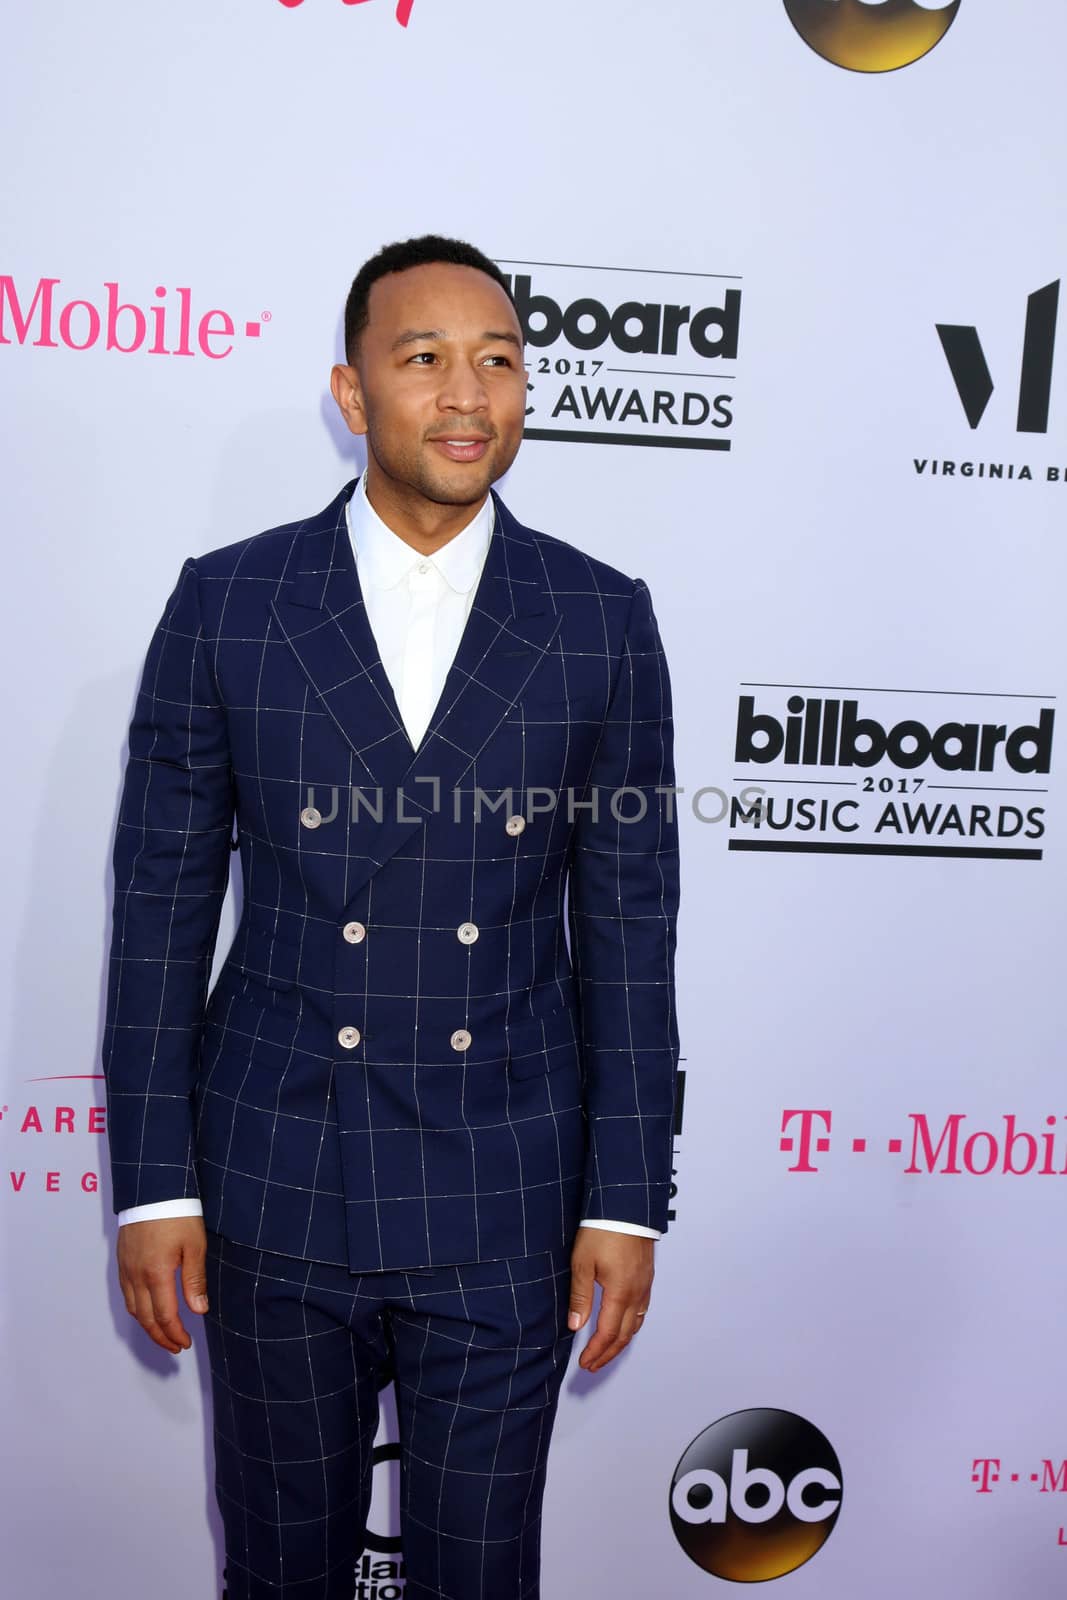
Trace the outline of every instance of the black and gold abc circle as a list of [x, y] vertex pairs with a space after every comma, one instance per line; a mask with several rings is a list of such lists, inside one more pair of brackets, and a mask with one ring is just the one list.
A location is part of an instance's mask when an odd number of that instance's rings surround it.
[[840, 1512], [843, 1474], [836, 1454], [822, 1432], [799, 1415], [776, 1409], [750, 1409], [731, 1414], [710, 1425], [691, 1442], [679, 1461], [672, 1479], [669, 1504], [672, 1527], [685, 1553], [708, 1574], [736, 1582], [761, 1582], [782, 1577], [809, 1561], [829, 1538]]
[[960, 8], [961, 0], [952, 0], [937, 9], [927, 9], [911, 0], [785, 0], [785, 9], [796, 30], [814, 51], [837, 66], [864, 73], [888, 72], [913, 64], [937, 46], [950, 28]]

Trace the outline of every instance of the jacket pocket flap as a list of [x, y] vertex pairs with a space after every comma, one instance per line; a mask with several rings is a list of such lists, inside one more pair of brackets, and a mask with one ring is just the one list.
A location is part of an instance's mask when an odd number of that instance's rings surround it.
[[274, 989], [289, 990], [295, 986], [300, 953], [295, 947], [284, 943], [259, 929], [250, 928], [237, 936], [226, 963], [227, 967]]
[[577, 1017], [571, 1009], [561, 1008], [540, 1017], [515, 1019], [507, 1025], [509, 1073], [520, 1079], [544, 1074], [557, 1068], [575, 1064], [578, 1052]]

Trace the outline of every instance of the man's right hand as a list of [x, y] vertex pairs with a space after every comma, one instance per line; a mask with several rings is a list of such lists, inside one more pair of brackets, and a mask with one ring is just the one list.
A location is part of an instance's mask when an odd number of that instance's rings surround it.
[[119, 1228], [117, 1250], [119, 1281], [127, 1309], [156, 1343], [174, 1355], [191, 1346], [191, 1339], [179, 1315], [175, 1276], [180, 1271], [183, 1295], [190, 1311], [202, 1316], [208, 1309], [206, 1277], [206, 1229], [202, 1218], [195, 1216], [127, 1223]]

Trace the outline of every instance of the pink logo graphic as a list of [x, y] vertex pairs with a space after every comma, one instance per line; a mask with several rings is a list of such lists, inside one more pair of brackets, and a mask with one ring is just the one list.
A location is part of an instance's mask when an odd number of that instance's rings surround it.
[[75, 298], [64, 303], [59, 277], [40, 277], [30, 293], [21, 294], [12, 275], [0, 275], [0, 345], [18, 344], [83, 351], [97, 346], [103, 340], [104, 350], [121, 354], [144, 352], [150, 355], [193, 357], [200, 355], [219, 362], [234, 353], [236, 338], [257, 339], [272, 317], [268, 310], [243, 323], [223, 309], [195, 309], [192, 289], [184, 285], [172, 291], [160, 284], [153, 289], [153, 304], [143, 305], [121, 298], [118, 281], [104, 282], [103, 295], [95, 300]]
[[[414, 0], [397, 0], [395, 16], [397, 21], [402, 27], [407, 27], [413, 10]], [[287, 8], [294, 9], [303, 4], [305, 0], [280, 0], [281, 4]], [[367, 0], [342, 0], [342, 3], [349, 6], [367, 3]]]
[[[43, 1147], [37, 1143], [42, 1139], [46, 1148], [56, 1136], [65, 1156], [70, 1153], [72, 1171], [45, 1158], [47, 1165], [30, 1170], [25, 1165], [7, 1168], [7, 1192], [19, 1196], [41, 1190], [47, 1194], [63, 1194], [73, 1185], [83, 1194], [97, 1194], [100, 1184], [99, 1172], [74, 1165], [79, 1159], [75, 1152], [85, 1152], [80, 1136], [104, 1136], [106, 1132], [106, 1106], [89, 1103], [75, 1105], [31, 1103], [13, 1107], [6, 1104], [0, 1107], [0, 1132], [29, 1138], [26, 1148], [38, 1153]], [[60, 1079], [96, 1079], [100, 1074], [69, 1074], [28, 1081], [39, 1082]], [[69, 1146], [66, 1138], [71, 1135], [76, 1136]]]
[[1002, 1461], [998, 1458], [975, 1458], [972, 1463], [972, 1480], [978, 1494], [992, 1494], [996, 1485], [1006, 1476], [1011, 1483], [1027, 1482], [1038, 1487], [1037, 1492], [1044, 1494], [1054, 1493], [1067, 1494], [1067, 1460], [1056, 1462], [1050, 1459], [1043, 1459], [1040, 1472], [1005, 1474], [1002, 1469]]
[[1040, 1132], [1023, 1126], [1024, 1120], [1013, 1113], [1002, 1114], [992, 1127], [974, 1127], [965, 1113], [957, 1112], [938, 1119], [923, 1113], [908, 1113], [908, 1137], [894, 1136], [872, 1142], [865, 1136], [844, 1137], [833, 1133], [833, 1115], [829, 1109], [789, 1108], [781, 1113], [779, 1150], [792, 1158], [788, 1170], [795, 1173], [817, 1173], [821, 1167], [814, 1157], [830, 1154], [832, 1142], [856, 1156], [884, 1149], [889, 1156], [909, 1156], [903, 1170], [906, 1175], [987, 1176], [1067, 1176], [1067, 1117], [1046, 1115]]
[[[971, 1481], [978, 1495], [990, 1496], [997, 1492], [997, 1486], [1008, 1483], [1022, 1486], [1043, 1495], [1067, 1495], [1067, 1460], [1043, 1459], [1038, 1471], [1007, 1471], [1000, 1458], [973, 1458], [971, 1465]], [[1067, 1529], [1060, 1525], [1056, 1542], [1059, 1547], [1067, 1547]]]

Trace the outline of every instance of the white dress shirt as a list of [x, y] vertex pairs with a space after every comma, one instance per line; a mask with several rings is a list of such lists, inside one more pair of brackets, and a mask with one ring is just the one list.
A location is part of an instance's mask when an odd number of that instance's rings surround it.
[[[370, 627], [412, 746], [417, 749], [432, 718], [472, 606], [492, 534], [494, 514], [491, 497], [464, 528], [431, 556], [423, 556], [383, 523], [367, 499], [364, 474], [346, 507], [349, 531]], [[184, 1198], [128, 1208], [118, 1213], [118, 1224], [203, 1214], [200, 1200]], [[660, 1232], [640, 1225], [596, 1219], [582, 1225], [657, 1239]]]

